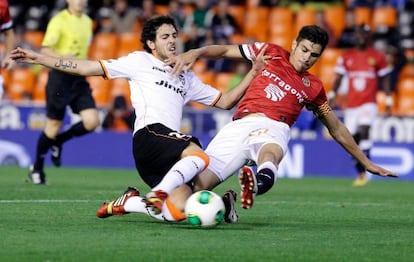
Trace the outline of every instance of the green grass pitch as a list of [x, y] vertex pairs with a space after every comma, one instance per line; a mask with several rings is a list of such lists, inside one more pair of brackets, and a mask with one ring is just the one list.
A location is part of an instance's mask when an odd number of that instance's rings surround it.
[[[364, 188], [352, 188], [350, 179], [308, 177], [303, 179], [279, 179], [271, 191], [257, 198], [252, 209], [244, 210], [236, 203], [240, 219], [239, 224], [223, 224], [211, 229], [198, 229], [186, 223], [161, 223], [142, 214], [131, 214], [99, 220], [95, 215], [97, 208], [106, 200], [115, 199], [130, 185], [137, 186], [143, 194], [149, 190], [138, 178], [134, 170], [62, 168], [46, 168], [50, 186], [36, 186], [26, 181], [27, 170], [16, 167], [0, 167], [0, 236], [1, 240], [0, 261], [166, 261], [296, 261], [414, 261], [414, 183], [387, 179], [373, 181]], [[240, 190], [235, 176], [214, 190], [221, 194], [229, 188]]]

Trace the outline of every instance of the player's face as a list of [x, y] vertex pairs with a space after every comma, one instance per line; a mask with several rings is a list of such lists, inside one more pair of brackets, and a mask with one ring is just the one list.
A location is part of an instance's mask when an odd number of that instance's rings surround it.
[[152, 53], [154, 56], [163, 61], [169, 57], [176, 56], [177, 46], [177, 42], [178, 34], [174, 27], [174, 26], [168, 24], [164, 24], [159, 27], [156, 33], [156, 37], [155, 42], [150, 42], [150, 48], [153, 50]]
[[88, 2], [88, 0], [67, 0], [68, 8], [70, 11], [71, 12], [78, 15], [83, 13], [87, 6]]
[[322, 48], [320, 44], [316, 44], [308, 40], [303, 40], [299, 42], [294, 41], [292, 46], [292, 50], [289, 61], [294, 67], [298, 72], [302, 72], [306, 71], [313, 66], [315, 62], [319, 59], [322, 51]]
[[365, 48], [368, 44], [370, 36], [370, 32], [365, 30], [361, 28], [357, 28], [355, 32], [355, 36], [356, 42], [357, 47], [361, 48]]

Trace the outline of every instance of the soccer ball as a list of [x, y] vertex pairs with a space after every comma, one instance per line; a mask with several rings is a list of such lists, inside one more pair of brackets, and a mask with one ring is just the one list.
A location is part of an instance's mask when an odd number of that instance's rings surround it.
[[211, 227], [215, 226], [223, 221], [225, 212], [225, 207], [223, 201], [221, 197], [215, 193], [211, 191], [203, 190], [204, 191], [199, 191], [191, 195], [188, 199], [185, 206], [185, 213], [188, 222], [192, 225], [203, 227]]

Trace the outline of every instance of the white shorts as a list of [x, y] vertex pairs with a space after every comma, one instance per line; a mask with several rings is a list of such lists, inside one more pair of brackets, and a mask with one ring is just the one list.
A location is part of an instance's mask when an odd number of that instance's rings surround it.
[[220, 181], [224, 181], [245, 164], [247, 160], [254, 160], [257, 164], [257, 160], [260, 149], [266, 144], [273, 143], [278, 145], [286, 153], [290, 136], [290, 128], [287, 124], [273, 120], [264, 116], [248, 116], [231, 122], [223, 127], [212, 140], [207, 147], [205, 151], [210, 157], [209, 169], [217, 175]]
[[358, 127], [362, 125], [366, 125], [371, 126], [375, 120], [378, 111], [378, 107], [376, 103], [368, 103], [361, 106], [353, 108], [345, 109], [344, 112], [344, 123], [345, 125], [349, 130], [352, 135], [356, 134]]

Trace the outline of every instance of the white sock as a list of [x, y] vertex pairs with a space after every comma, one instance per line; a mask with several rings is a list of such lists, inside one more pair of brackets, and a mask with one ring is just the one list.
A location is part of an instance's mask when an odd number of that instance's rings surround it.
[[206, 162], [202, 158], [198, 156], [192, 155], [193, 156], [184, 157], [173, 166], [167, 173], [162, 180], [158, 185], [151, 189], [152, 191], [161, 190], [165, 192], [170, 193], [174, 189], [179, 186], [188, 182], [189, 181], [206, 167]]

